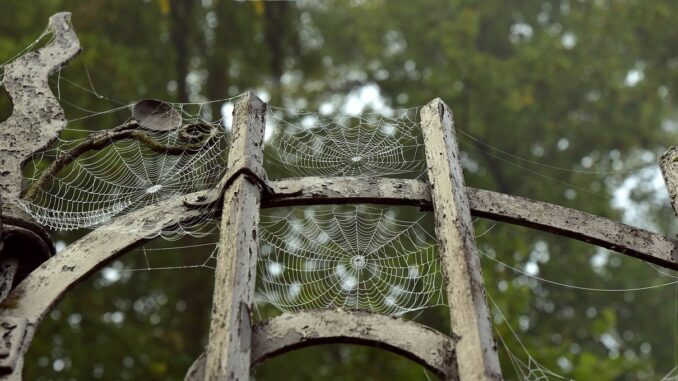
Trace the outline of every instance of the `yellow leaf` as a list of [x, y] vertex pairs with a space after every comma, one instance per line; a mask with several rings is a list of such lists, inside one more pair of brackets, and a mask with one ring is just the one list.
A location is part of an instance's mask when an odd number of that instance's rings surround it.
[[265, 8], [264, 3], [262, 0], [258, 0], [253, 2], [255, 13], [256, 15], [261, 16], [264, 14]]
[[163, 15], [167, 15], [170, 11], [170, 4], [169, 0], [158, 0], [160, 8], [160, 10]]

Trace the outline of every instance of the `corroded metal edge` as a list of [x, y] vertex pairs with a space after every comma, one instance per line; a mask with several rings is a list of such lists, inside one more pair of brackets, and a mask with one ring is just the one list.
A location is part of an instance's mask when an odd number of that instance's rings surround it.
[[452, 335], [457, 338], [457, 362], [460, 381], [502, 381], [501, 369], [496, 345], [493, 335], [492, 323], [487, 303], [480, 259], [476, 246], [474, 230], [468, 196], [462, 169], [452, 112], [441, 99], [435, 98], [420, 110], [421, 127], [423, 135], [428, 177], [430, 183], [433, 212], [441, 271], [448, 304]]
[[37, 327], [50, 309], [72, 288], [79, 282], [107, 263], [146, 241], [158, 236], [163, 231], [170, 230], [181, 223], [189, 223], [209, 216], [212, 211], [185, 207], [185, 201], [189, 198], [196, 198], [205, 192], [199, 192], [184, 196], [177, 197], [154, 204], [114, 219], [110, 224], [99, 228], [69, 246], [56, 256], [52, 257], [35, 270], [18, 285], [0, 305], [0, 322], [5, 318], [19, 318], [26, 319], [26, 334], [19, 346], [11, 349], [19, 355], [11, 374], [0, 376], [0, 380], [21, 380], [22, 356], [27, 350]]
[[[229, 184], [232, 175], [227, 173], [223, 182], [224, 192], [221, 216], [219, 241], [217, 247], [217, 261], [210, 324], [209, 339], [206, 351], [206, 372], [204, 380], [223, 380], [227, 379], [244, 381], [249, 379], [251, 350], [251, 336], [252, 330], [251, 315], [254, 305], [256, 270], [258, 251], [258, 233], [260, 205], [262, 194], [257, 182], [252, 182], [244, 172]], [[233, 123], [231, 143], [228, 160], [228, 168], [247, 168], [255, 177], [265, 179], [265, 172], [263, 168], [263, 146], [265, 123], [266, 104], [250, 92], [235, 105], [233, 113]]]
[[27, 322], [26, 318], [5, 316], [0, 318], [0, 374], [7, 374], [12, 372], [21, 357], [20, 348], [25, 337], [27, 329]]
[[[585, 212], [557, 205], [491, 191], [467, 187], [467, 195], [472, 215], [531, 228], [579, 240], [660, 265], [669, 269], [678, 270], [677, 241], [660, 234], [637, 228]], [[380, 178], [342, 178], [306, 177], [273, 181], [269, 183], [273, 189], [293, 193], [289, 195], [279, 196], [262, 200], [262, 207], [273, 207], [302, 205], [364, 203], [417, 206], [424, 210], [432, 210], [430, 184], [421, 180]]]

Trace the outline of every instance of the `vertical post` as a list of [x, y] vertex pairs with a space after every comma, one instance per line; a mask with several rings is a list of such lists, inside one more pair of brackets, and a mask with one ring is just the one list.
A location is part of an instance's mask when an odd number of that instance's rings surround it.
[[459, 339], [456, 346], [458, 370], [460, 381], [501, 380], [501, 372], [486, 299], [479, 258], [475, 244], [473, 227], [454, 128], [452, 112], [442, 100], [436, 98], [421, 109], [421, 120], [434, 213], [436, 231], [442, 270], [446, 283], [446, 290], [450, 312], [452, 333]]
[[674, 212], [678, 217], [678, 147], [671, 147], [659, 157], [659, 165], [670, 197], [670, 201], [674, 210]]
[[207, 359], [205, 376], [205, 380], [248, 380], [250, 371], [251, 335], [251, 309], [254, 298], [257, 254], [257, 234], [261, 196], [261, 192], [257, 184], [245, 175], [245, 168], [260, 177], [265, 178], [263, 170], [263, 142], [266, 104], [252, 94], [247, 94], [235, 105], [231, 145], [228, 162], [229, 174], [240, 173], [230, 184], [224, 194], [220, 235], [209, 339], [206, 355]]

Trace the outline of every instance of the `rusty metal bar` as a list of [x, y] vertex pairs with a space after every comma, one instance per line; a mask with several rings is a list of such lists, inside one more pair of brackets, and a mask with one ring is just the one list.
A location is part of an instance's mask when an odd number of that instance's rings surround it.
[[22, 166], [35, 153], [45, 149], [56, 139], [67, 123], [61, 106], [49, 87], [48, 79], [50, 75], [60, 69], [80, 51], [80, 43], [70, 24], [70, 12], [61, 12], [50, 17], [48, 27], [53, 36], [53, 40], [40, 49], [23, 54], [6, 66], [2, 83], [12, 102], [12, 114], [0, 124], [0, 221], [0, 266], [4, 270], [0, 275], [0, 281], [4, 286], [3, 296], [16, 283], [54, 253], [52, 241], [46, 231], [15, 205], [19, 198], [22, 185]]

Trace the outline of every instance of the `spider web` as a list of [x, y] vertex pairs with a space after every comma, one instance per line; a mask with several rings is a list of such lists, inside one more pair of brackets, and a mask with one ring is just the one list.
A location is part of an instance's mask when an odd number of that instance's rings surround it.
[[438, 257], [435, 240], [422, 224], [423, 215], [417, 219], [397, 219], [394, 208], [382, 208], [361, 205], [346, 207], [325, 207], [284, 209], [263, 214], [260, 222], [259, 293], [261, 300], [270, 303], [282, 311], [329, 308], [358, 309], [398, 316], [410, 311], [443, 304]]
[[[494, 329], [500, 342], [505, 349], [509, 360], [519, 380], [533, 381], [558, 380], [570, 379], [557, 373], [540, 363], [529, 351], [493, 298], [488, 292], [487, 297], [494, 308], [496, 325], [505, 324], [518, 345], [512, 350], [507, 338], [503, 337], [501, 331]], [[496, 258], [494, 253], [488, 253], [479, 249], [479, 253], [497, 265], [510, 270], [525, 278], [537, 281], [534, 285], [526, 284], [530, 288], [535, 288], [537, 283], [543, 283], [578, 291], [613, 293], [624, 293], [662, 289], [671, 286], [676, 286], [675, 307], [675, 322], [678, 322], [678, 284], [677, 277], [649, 263], [645, 263], [660, 275], [661, 283], [657, 280], [648, 285], [638, 285], [631, 287], [620, 288], [616, 287], [612, 288], [589, 287], [582, 285], [572, 284], [549, 278], [540, 277], [510, 265]], [[678, 381], [678, 368], [674, 367], [660, 381]], [[674, 335], [674, 343], [678, 343], [678, 335]], [[664, 277], [671, 278], [668, 282], [664, 281]], [[678, 333], [678, 323], [674, 328]], [[678, 359], [678, 352], [675, 353], [676, 359]]]
[[506, 340], [498, 329], [495, 330], [500, 342], [507, 352], [509, 359], [520, 381], [540, 381], [563, 380], [569, 380], [569, 379], [552, 371], [543, 365], [531, 355], [513, 328], [509, 323], [499, 306], [489, 294], [487, 294], [488, 298], [494, 307], [499, 318], [508, 328], [510, 333], [518, 343], [520, 348], [527, 358], [526, 360], [512, 351]]
[[384, 114], [365, 113], [358, 116], [345, 115], [333, 117], [324, 117], [317, 113], [297, 111], [275, 107], [271, 107], [268, 116], [270, 126], [277, 132], [267, 148], [267, 163], [275, 169], [291, 176], [351, 176], [355, 177], [380, 176], [420, 178], [425, 174], [426, 167], [421, 133], [418, 123], [418, 109], [386, 110]]
[[[49, 25], [47, 25], [36, 39], [16, 53], [10, 57], [1, 62], [0, 63], [0, 85], [2, 84], [5, 75], [4, 70], [5, 66], [24, 54], [32, 50], [40, 45], [46, 45], [52, 42], [54, 38], [53, 31]], [[68, 23], [71, 28], [72, 26], [71, 22], [69, 19]]]
[[[229, 136], [224, 118], [209, 123], [209, 143], [196, 150], [187, 150], [170, 154], [155, 151], [138, 139], [128, 139], [112, 142], [103, 149], [88, 151], [48, 178], [47, 182], [38, 187], [32, 197], [18, 200], [19, 205], [39, 223], [54, 230], [68, 230], [97, 227], [106, 223], [114, 217], [166, 199], [214, 187], [225, 172]], [[54, 147], [36, 156], [25, 173], [27, 190], [42, 176], [48, 164], [61, 157], [88, 139], [83, 133], [97, 134], [88, 130], [78, 130], [69, 124]], [[166, 131], [143, 131], [154, 141], [163, 146], [182, 148], [186, 146], [179, 127]], [[170, 106], [180, 114], [184, 126], [199, 122], [206, 123], [202, 117], [203, 104], [174, 103]], [[120, 126], [130, 121], [128, 105], [106, 112], [93, 114], [76, 120], [104, 117], [110, 114], [124, 114], [124, 121]], [[161, 232], [167, 238], [178, 233], [199, 234], [199, 230], [183, 225], [170, 232]], [[89, 126], [96, 121], [87, 120]], [[191, 227], [200, 222], [192, 221]], [[231, 102], [233, 98], [220, 102]], [[102, 128], [111, 128], [109, 124]]]
[[664, 376], [660, 381], [678, 381], [678, 365], [677, 365]]

